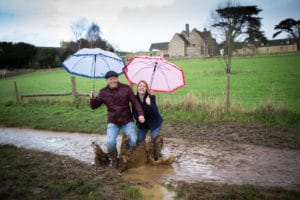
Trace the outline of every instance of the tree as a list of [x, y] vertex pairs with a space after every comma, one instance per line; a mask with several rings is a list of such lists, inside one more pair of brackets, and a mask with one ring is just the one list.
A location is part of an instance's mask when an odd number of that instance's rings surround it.
[[45, 47], [47, 48], [39, 48], [37, 57], [40, 69], [41, 68], [46, 68], [57, 67], [59, 65], [57, 60], [59, 53], [55, 48]]
[[300, 49], [300, 20], [290, 19], [292, 18], [288, 18], [278, 23], [280, 24], [275, 25], [274, 29], [278, 31], [273, 34], [273, 38], [274, 38], [280, 34], [284, 32], [287, 32], [294, 40], [297, 44], [297, 48], [298, 52]]
[[0, 42], [0, 67], [3, 69], [8, 69], [27, 68], [31, 68], [32, 63], [35, 57], [37, 51], [36, 47], [30, 44], [24, 43], [22, 42], [18, 43], [4, 42]]
[[75, 41], [78, 41], [78, 49], [82, 48], [81, 47], [81, 39], [85, 30], [86, 30], [87, 26], [87, 20], [84, 18], [82, 18], [78, 20], [71, 24], [71, 30], [75, 37]]
[[235, 4], [229, 1], [224, 8], [216, 9], [215, 21], [212, 27], [218, 30], [223, 38], [222, 44], [221, 45], [223, 49], [223, 56], [226, 64], [225, 69], [227, 76], [226, 99], [226, 110], [229, 111], [230, 109], [230, 79], [231, 67], [232, 55], [235, 50], [240, 43], [250, 43], [258, 40], [263, 41], [267, 41], [262, 31], [260, 30], [261, 26], [260, 18], [256, 16], [263, 10], [257, 8], [257, 6], [240, 6]]
[[91, 47], [95, 47], [95, 42], [100, 39], [101, 39], [100, 34], [101, 33], [100, 28], [96, 23], [92, 23], [87, 32], [87, 40], [91, 43]]

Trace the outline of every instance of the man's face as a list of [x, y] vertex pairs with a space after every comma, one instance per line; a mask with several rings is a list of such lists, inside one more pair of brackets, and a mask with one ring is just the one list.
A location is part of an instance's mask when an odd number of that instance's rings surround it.
[[110, 77], [106, 79], [107, 83], [110, 88], [117, 88], [118, 84], [118, 77], [111, 76], [113, 77]]

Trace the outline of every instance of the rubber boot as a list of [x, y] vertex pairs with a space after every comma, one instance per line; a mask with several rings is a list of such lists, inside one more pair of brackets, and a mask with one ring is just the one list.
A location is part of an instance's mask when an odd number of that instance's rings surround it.
[[161, 157], [162, 157], [161, 151], [163, 146], [163, 137], [160, 135], [158, 135], [155, 139], [154, 137], [153, 144], [153, 157], [155, 161], [159, 159]]
[[109, 166], [115, 168], [117, 168], [118, 164], [117, 156], [118, 154], [117, 150], [115, 150], [113, 151], [108, 153], [108, 156], [110, 160], [110, 162]]

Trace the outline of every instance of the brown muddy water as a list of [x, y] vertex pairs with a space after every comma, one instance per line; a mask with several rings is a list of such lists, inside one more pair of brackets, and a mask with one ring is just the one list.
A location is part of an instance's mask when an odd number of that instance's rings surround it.
[[[138, 168], [130, 169], [123, 174], [126, 179], [136, 179], [148, 181], [159, 184], [166, 184], [178, 181], [192, 182], [203, 181], [216, 182], [232, 184], [250, 184], [264, 186], [278, 186], [283, 188], [300, 190], [300, 156], [299, 151], [293, 150], [282, 150], [252, 145], [236, 144], [229, 146], [224, 146], [220, 143], [202, 145], [195, 141], [184, 139], [164, 138], [164, 145], [163, 154], [167, 156], [172, 155], [178, 156], [178, 160], [170, 166], [143, 166]], [[61, 155], [66, 155], [82, 161], [89, 164], [93, 164], [94, 160], [94, 153], [90, 143], [96, 141], [106, 151], [106, 137], [102, 135], [44, 131], [27, 129], [9, 128], [0, 127], [0, 144], [12, 144], [16, 146], [31, 149], [46, 151]], [[121, 137], [118, 137], [118, 144], [121, 144]], [[162, 191], [165, 199], [167, 192]]]

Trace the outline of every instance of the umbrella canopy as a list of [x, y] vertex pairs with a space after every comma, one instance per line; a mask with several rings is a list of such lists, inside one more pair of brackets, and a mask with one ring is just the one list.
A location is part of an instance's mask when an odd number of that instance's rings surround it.
[[142, 80], [146, 81], [150, 89], [157, 92], [171, 92], [185, 85], [185, 82], [183, 70], [180, 69], [175, 65], [160, 57], [139, 56], [135, 56], [123, 69], [123, 71], [126, 77], [131, 84], [138, 84]]
[[99, 48], [83, 48], [78, 51], [74, 54], [66, 59], [62, 64], [65, 70], [72, 74], [92, 78], [104, 78], [107, 71], [114, 71], [119, 74], [122, 74], [122, 69], [125, 65], [123, 60], [120, 57], [113, 53], [108, 51], [105, 51]]

